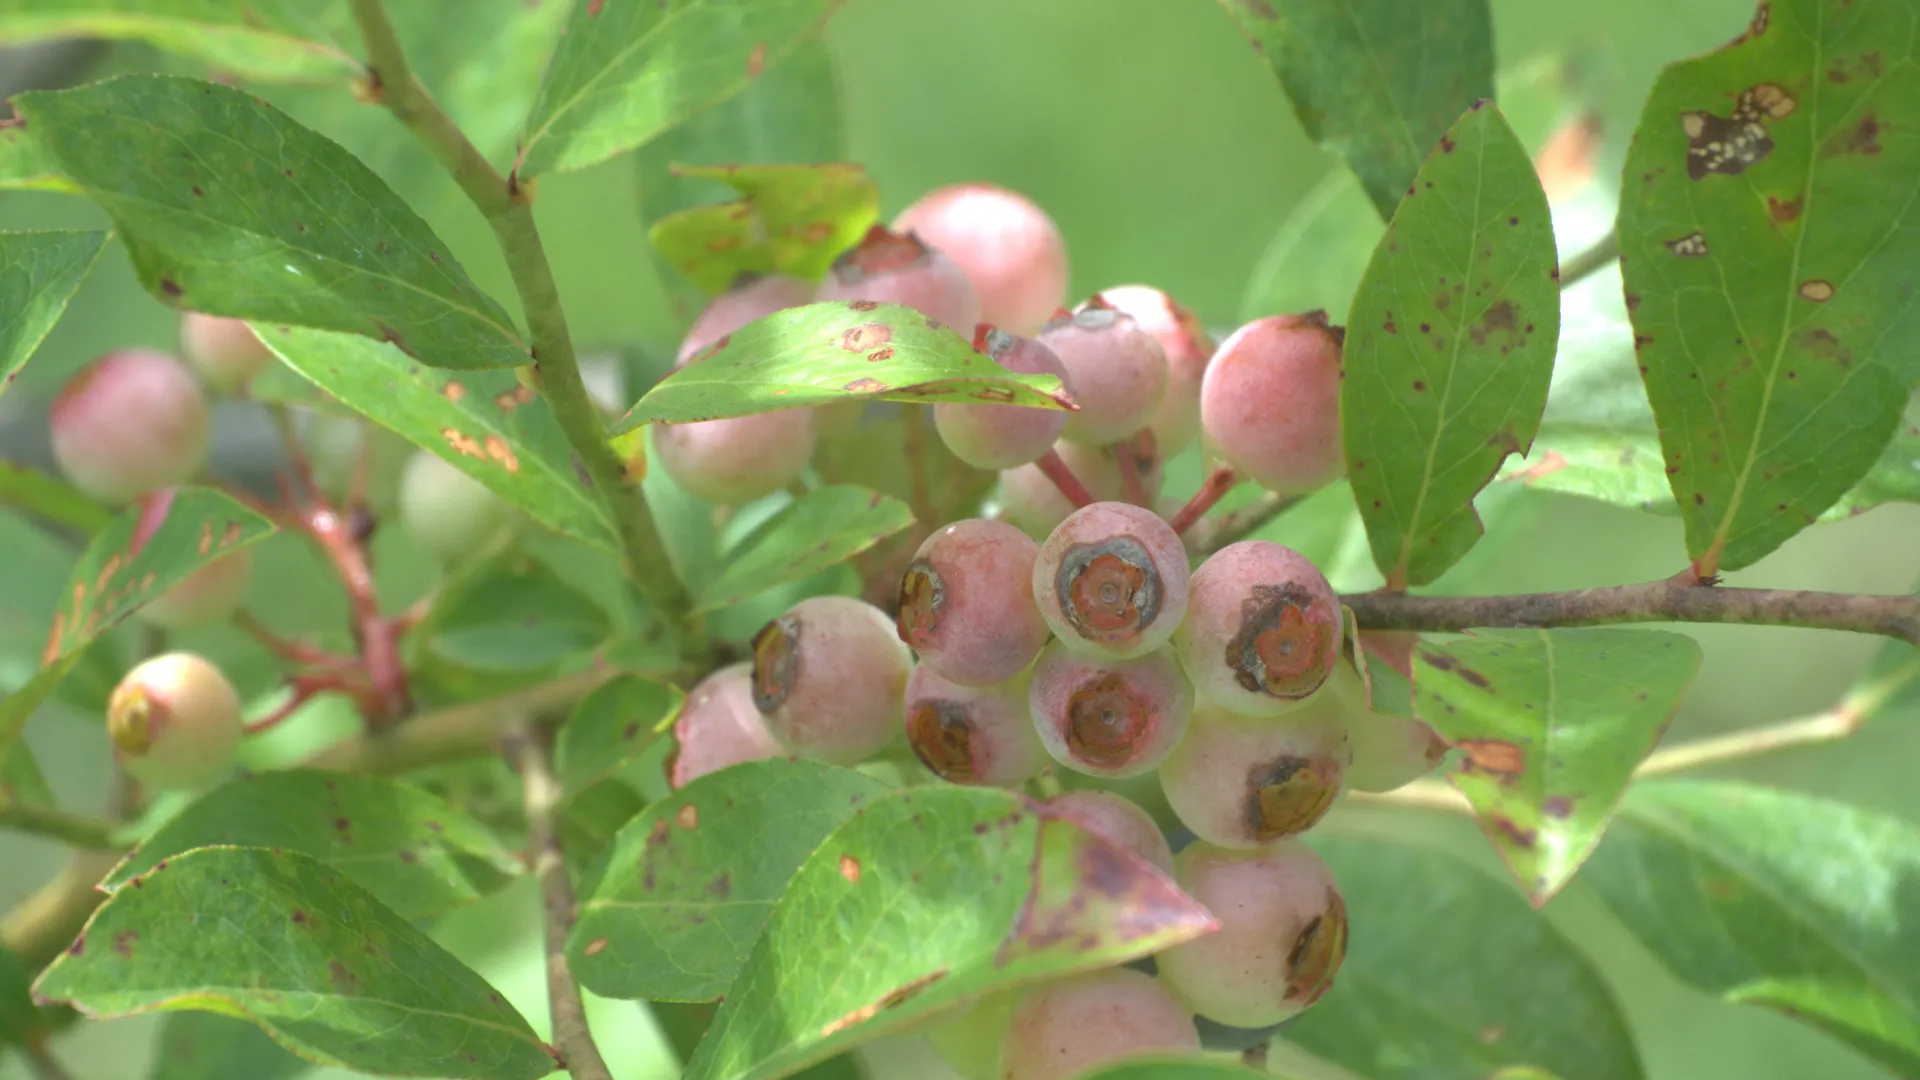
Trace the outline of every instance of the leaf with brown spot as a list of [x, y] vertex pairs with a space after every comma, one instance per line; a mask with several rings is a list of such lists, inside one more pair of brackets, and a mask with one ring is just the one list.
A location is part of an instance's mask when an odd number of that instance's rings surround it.
[[680, 688], [635, 674], [622, 674], [597, 687], [576, 705], [558, 733], [555, 760], [557, 774], [567, 792], [578, 792], [610, 776], [644, 753], [676, 720], [686, 699]]
[[810, 164], [777, 164], [684, 166], [673, 170], [677, 177], [707, 181], [711, 187], [723, 184], [739, 194], [733, 201], [684, 208], [659, 219], [649, 230], [649, 240], [667, 263], [709, 295], [721, 293], [746, 273], [781, 273], [817, 282], [827, 271], [835, 257], [855, 244], [879, 216], [879, 198], [876, 184], [861, 165], [846, 163]]
[[[1691, 561], [1704, 574], [1749, 566], [1829, 510], [1873, 468], [1899, 423], [1912, 386], [1920, 380], [1920, 308], [1911, 295], [1920, 274], [1920, 142], [1906, 135], [1920, 127], [1920, 14], [1910, 3], [1836, 4], [1831, 0], [1774, 0], [1761, 34], [1665, 69], [1649, 97], [1626, 163], [1626, 175], [1644, 178], [1624, 188], [1618, 224], [1634, 329], [1648, 340], [1639, 357], [1660, 440], [1666, 481], [1682, 514]], [[1683, 251], [1662, 246], [1683, 236], [1701, 238]], [[1748, 128], [1764, 132], [1764, 141], [1742, 142]], [[1869, 74], [1868, 53], [1880, 58], [1880, 74]], [[1680, 117], [1726, 117], [1725, 125]]]
[[1429, 643], [1415, 654], [1414, 712], [1463, 751], [1448, 777], [1472, 805], [1488, 838], [1535, 905], [1544, 904], [1569, 880], [1593, 850], [1631, 780], [1633, 770], [1656, 743], [1698, 669], [1702, 653], [1690, 637], [1667, 632], [1571, 629], [1544, 631], [1479, 631], [1472, 637]]

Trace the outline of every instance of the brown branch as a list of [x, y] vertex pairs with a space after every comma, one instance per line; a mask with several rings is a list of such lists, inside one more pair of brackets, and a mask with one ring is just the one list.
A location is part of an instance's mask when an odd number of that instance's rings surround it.
[[528, 716], [538, 716], [567, 708], [617, 672], [597, 668], [556, 679], [500, 698], [466, 703], [419, 715], [388, 731], [360, 733], [342, 740], [306, 760], [305, 767], [377, 775], [394, 775], [435, 764], [491, 755], [504, 732]]
[[1199, 522], [1235, 484], [1236, 474], [1231, 468], [1221, 467], [1213, 470], [1196, 493], [1168, 522], [1176, 534], [1183, 534]]
[[522, 727], [510, 733], [504, 745], [509, 762], [522, 777], [528, 833], [528, 852], [543, 893], [545, 959], [553, 1040], [563, 1059], [563, 1066], [577, 1080], [612, 1080], [612, 1075], [593, 1039], [577, 984], [569, 969], [565, 947], [578, 912], [558, 834], [559, 808], [565, 794], [552, 768], [550, 729]]
[[1665, 580], [1643, 584], [1549, 593], [1470, 597], [1417, 596], [1386, 591], [1344, 595], [1341, 601], [1353, 609], [1361, 629], [1439, 632], [1486, 628], [1548, 628], [1660, 622], [1771, 625], [1847, 631], [1885, 636], [1920, 645], [1920, 597], [1718, 587]]
[[1209, 519], [1203, 518], [1184, 534], [1190, 552], [1207, 554], [1249, 537], [1301, 501], [1302, 497], [1268, 492], [1244, 506]]

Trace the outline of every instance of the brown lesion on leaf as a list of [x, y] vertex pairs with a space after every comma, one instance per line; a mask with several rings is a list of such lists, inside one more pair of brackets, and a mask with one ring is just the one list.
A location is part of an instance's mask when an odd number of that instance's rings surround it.
[[1805, 196], [1798, 197], [1788, 200], [1782, 200], [1769, 194], [1766, 199], [1769, 218], [1773, 226], [1777, 229], [1794, 222], [1800, 216]]
[[443, 385], [441, 392], [443, 397], [449, 401], [457, 403], [463, 399], [466, 393], [466, 386], [457, 380], [450, 380]]
[[1461, 763], [1461, 771], [1470, 774], [1491, 776], [1503, 784], [1510, 783], [1525, 772], [1525, 754], [1521, 747], [1511, 741], [1496, 739], [1461, 739], [1454, 743], [1465, 755]]
[[851, 855], [842, 853], [839, 858], [839, 871], [842, 877], [850, 884], [857, 885], [862, 877], [862, 867], [859, 861]]
[[1552, 795], [1543, 800], [1542, 807], [1542, 812], [1548, 816], [1557, 819], [1565, 819], [1572, 815], [1574, 807], [1574, 801], [1571, 797], [1562, 795]]
[[892, 328], [884, 324], [868, 323], [847, 329], [842, 335], [841, 346], [848, 351], [865, 353], [885, 346], [892, 339]]
[[512, 388], [495, 395], [494, 400], [495, 405], [504, 411], [510, 412], [514, 409], [533, 401], [537, 393], [532, 388], [523, 384], [517, 384]]
[[847, 382], [842, 388], [845, 392], [856, 393], [874, 393], [885, 392], [890, 388], [888, 384], [874, 379], [864, 377]]
[[480, 442], [449, 425], [441, 430], [442, 437], [454, 451], [462, 455], [485, 459], [486, 454]]
[[115, 932], [112, 939], [112, 950], [123, 958], [131, 958], [140, 935], [136, 930], [127, 929]]
[[1703, 110], [1681, 113], [1680, 122], [1689, 144], [1686, 152], [1689, 178], [1698, 181], [1710, 174], [1736, 175], [1766, 158], [1775, 146], [1766, 124], [1767, 120], [1784, 118], [1795, 110], [1797, 103], [1779, 84], [1761, 83], [1740, 93], [1729, 116], [1724, 118]]
[[1760, 0], [1746, 29], [1730, 43], [1728, 48], [1765, 35], [1770, 22], [1770, 0]]
[[746, 67], [748, 77], [755, 80], [764, 72], [768, 50], [765, 42], [758, 42], [753, 47], [748, 55]]
[[674, 821], [680, 828], [691, 830], [697, 828], [699, 819], [699, 812], [697, 806], [692, 803], [686, 803], [675, 813]]
[[1525, 335], [1519, 331], [1516, 309], [1510, 300], [1502, 299], [1491, 305], [1476, 324], [1469, 329], [1469, 334], [1475, 346], [1485, 346], [1495, 334], [1507, 337], [1514, 344], [1519, 344]]
[[487, 457], [498, 463], [509, 473], [517, 473], [520, 465], [517, 455], [502, 437], [489, 433], [485, 438], [484, 445]]
[[857, 1009], [823, 1026], [820, 1037], [825, 1038], [871, 1019], [881, 1011], [897, 1008], [949, 975], [950, 969], [941, 968], [922, 976], [887, 993], [875, 1002]]
[[1666, 241], [1663, 244], [1676, 256], [1691, 258], [1707, 257], [1710, 253], [1710, 248], [1702, 232], [1696, 231], [1680, 237]]
[[1525, 849], [1531, 849], [1536, 845], [1538, 838], [1537, 830], [1522, 827], [1505, 814], [1489, 814], [1485, 819], [1490, 828], [1516, 846]]
[[590, 957], [597, 955], [609, 946], [609, 938], [601, 937], [592, 940], [583, 948], [583, 955]]
[[1823, 156], [1842, 156], [1847, 155], [1878, 156], [1882, 151], [1880, 138], [1886, 125], [1872, 112], [1864, 115], [1852, 126], [1828, 139], [1822, 150]]
[[1801, 284], [1798, 290], [1799, 295], [1804, 299], [1817, 303], [1823, 303], [1833, 297], [1836, 288], [1829, 282], [1821, 279], [1811, 279]]
[[1824, 328], [1814, 328], [1798, 336], [1797, 343], [1813, 355], [1836, 363], [1843, 367], [1849, 367], [1851, 362], [1851, 350], [1846, 346], [1830, 331]]

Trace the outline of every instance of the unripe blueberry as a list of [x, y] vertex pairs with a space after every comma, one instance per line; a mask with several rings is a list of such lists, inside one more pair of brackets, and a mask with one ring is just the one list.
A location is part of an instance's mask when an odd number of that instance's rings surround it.
[[1200, 839], [1224, 847], [1255, 847], [1301, 833], [1323, 818], [1339, 796], [1351, 755], [1342, 703], [1334, 694], [1319, 695], [1307, 707], [1282, 718], [1246, 717], [1202, 705], [1196, 709], [1185, 737], [1160, 766], [1160, 785], [1177, 818]]
[[1131, 317], [1158, 342], [1168, 363], [1169, 379], [1165, 395], [1150, 425], [1164, 454], [1173, 455], [1183, 450], [1200, 430], [1200, 397], [1203, 378], [1216, 344], [1196, 315], [1161, 290], [1145, 285], [1128, 285], [1102, 290], [1099, 295], [1108, 304]]
[[968, 519], [948, 526], [928, 537], [909, 564], [900, 584], [897, 623], [898, 636], [919, 655], [922, 664], [949, 681], [967, 686], [986, 686], [1004, 682], [1028, 667], [1048, 640], [1048, 627], [1035, 604], [1030, 583], [1039, 546], [1012, 525], [985, 519]]
[[[1151, 429], [1144, 429], [1131, 439], [1105, 447], [1092, 447], [1061, 441], [1052, 448], [1097, 501], [1124, 501], [1125, 490], [1120, 455], [1130, 455], [1148, 504], [1156, 502], [1164, 481], [1164, 463]], [[1038, 539], [1043, 539], [1077, 508], [1036, 465], [1023, 465], [1000, 473], [1001, 512], [1006, 520]]]
[[417, 450], [409, 459], [402, 474], [399, 507], [401, 523], [409, 536], [424, 552], [443, 562], [455, 562], [474, 554], [512, 525], [513, 515], [510, 506], [483, 485], [434, 454]]
[[1176, 878], [1187, 893], [1207, 907], [1222, 925], [1218, 931], [1175, 946], [1155, 956], [1162, 984], [1195, 1012], [1220, 1023], [1246, 1028], [1269, 1026], [1300, 1012], [1318, 1000], [1330, 986], [1347, 950], [1348, 919], [1346, 906], [1325, 863], [1311, 849], [1297, 842], [1287, 842], [1256, 851], [1227, 851], [1205, 843], [1190, 844], [1176, 859]]
[[1049, 800], [1045, 805], [1047, 812], [1073, 822], [1088, 832], [1137, 855], [1169, 875], [1174, 871], [1173, 855], [1167, 839], [1151, 816], [1131, 800], [1110, 792], [1087, 789], [1066, 792]]
[[701, 776], [744, 762], [780, 757], [786, 753], [769, 732], [752, 699], [751, 663], [741, 662], [718, 669], [694, 686], [673, 726], [674, 748], [664, 766], [670, 786], [677, 790]]
[[685, 366], [697, 353], [745, 326], [778, 311], [813, 302], [814, 286], [805, 280], [781, 274], [747, 274], [740, 275], [729, 290], [715, 297], [695, 319], [682, 341], [676, 359], [676, 367]]
[[701, 500], [723, 505], [740, 505], [779, 491], [800, 477], [810, 461], [816, 441], [815, 411], [808, 409], [790, 409], [707, 421], [652, 425], [653, 458], [679, 485]]
[[[933, 406], [934, 423], [945, 445], [961, 460], [979, 469], [1006, 469], [1033, 462], [1048, 450], [1059, 437], [1069, 413], [1017, 405], [942, 403]], [[1062, 379], [1062, 389], [1071, 396], [1071, 387], [1065, 367], [1050, 350], [1036, 341], [981, 324], [975, 338], [981, 350], [1008, 371], [1021, 374], [1052, 374]]]
[[818, 301], [867, 301], [902, 305], [916, 309], [966, 338], [981, 320], [980, 298], [963, 270], [951, 259], [910, 232], [897, 233], [875, 224], [858, 245], [839, 256], [818, 289]]
[[1193, 573], [1186, 620], [1173, 639], [1187, 673], [1200, 697], [1229, 710], [1247, 715], [1276, 716], [1299, 707], [1325, 683], [1340, 658], [1342, 617], [1338, 599], [1324, 576], [1307, 558], [1284, 546], [1264, 541], [1241, 541], [1216, 551]]
[[907, 740], [918, 759], [939, 777], [957, 784], [1014, 786], [1038, 774], [1049, 760], [1039, 741], [1028, 708], [1028, 677], [1022, 674], [996, 686], [969, 687], [949, 682], [923, 664], [915, 669], [907, 684], [904, 709]]
[[977, 290], [984, 320], [1021, 334], [1034, 334], [1064, 302], [1069, 279], [1065, 243], [1055, 223], [1039, 206], [1020, 194], [983, 182], [937, 188], [904, 210], [891, 225], [895, 231], [913, 233], [957, 263]]
[[1066, 649], [1090, 656], [1138, 656], [1159, 648], [1172, 638], [1188, 608], [1189, 573], [1185, 546], [1166, 521], [1150, 510], [1118, 502], [1102, 502], [1078, 509], [1055, 528], [1041, 548], [1031, 574], [1032, 591], [1042, 615]]
[[241, 606], [249, 583], [253, 564], [251, 549], [241, 549], [219, 558], [198, 570], [140, 608], [136, 613], [143, 621], [166, 630], [188, 630], [225, 620]]
[[1096, 296], [1074, 313], [1057, 317], [1044, 327], [1038, 339], [1056, 354], [1068, 371], [1078, 409], [1068, 417], [1063, 433], [1066, 440], [1091, 445], [1105, 445], [1117, 442], [1148, 426], [1159, 409], [1168, 384], [1168, 363], [1159, 343], [1130, 316], [1109, 306]]
[[[390, 430], [357, 417], [323, 412], [311, 415], [302, 433], [316, 485], [337, 501], [344, 502], [358, 479], [363, 485], [360, 498], [377, 514], [386, 515], [396, 511], [402, 477], [415, 448]], [[364, 453], [365, 477], [359, 477]]]
[[1201, 1042], [1190, 1011], [1175, 1000], [1151, 976], [1126, 968], [1112, 968], [1049, 982], [1027, 992], [1013, 1007], [1002, 1058], [1002, 1080], [1068, 1080], [1103, 1064], [1147, 1053], [1199, 1052]]
[[1309, 494], [1345, 474], [1340, 415], [1342, 331], [1329, 326], [1323, 312], [1300, 316], [1271, 316], [1243, 326], [1222, 343], [1207, 366], [1201, 393], [1201, 419], [1207, 442], [1219, 456], [1248, 478], [1277, 494]]
[[1345, 705], [1352, 760], [1345, 776], [1348, 788], [1369, 792], [1390, 792], [1434, 771], [1451, 744], [1424, 721], [1373, 711], [1368, 705], [1365, 686], [1353, 666], [1343, 659], [1330, 681], [1330, 689]]
[[146, 660], [127, 673], [109, 697], [108, 730], [118, 758], [130, 776], [156, 789], [196, 789], [217, 781], [231, 769], [242, 732], [241, 706], [236, 691], [219, 669], [201, 657], [187, 653], [168, 653]]
[[275, 357], [244, 320], [184, 311], [180, 321], [181, 350], [185, 358], [212, 387], [230, 392], [259, 374]]
[[1158, 767], [1185, 735], [1192, 706], [1191, 690], [1168, 649], [1129, 659], [1092, 660], [1072, 654], [1057, 641], [1045, 648], [1035, 666], [1028, 699], [1032, 717], [1047, 752], [1064, 766], [1089, 775], [1117, 778], [1139, 775]]
[[49, 420], [53, 454], [63, 473], [78, 489], [97, 499], [118, 504], [145, 492], [177, 485], [191, 479], [205, 461], [209, 437], [208, 411], [200, 387], [186, 369], [164, 353], [134, 349], [107, 353], [74, 376], [50, 405]]
[[825, 595], [804, 599], [762, 628], [753, 638], [752, 692], [754, 703], [774, 737], [791, 752], [840, 764], [855, 764], [883, 748], [898, 730], [912, 657], [887, 616], [876, 607], [848, 597]]
[[1000, 1080], [999, 1063], [1010, 1022], [1012, 1008], [1021, 996], [1020, 991], [1007, 991], [991, 995], [947, 1017], [927, 1031], [928, 1040], [941, 1059], [965, 1080]]

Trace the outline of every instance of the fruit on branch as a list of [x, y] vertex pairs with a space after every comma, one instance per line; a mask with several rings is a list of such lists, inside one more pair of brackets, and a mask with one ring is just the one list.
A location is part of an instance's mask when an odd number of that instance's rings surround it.
[[730, 288], [713, 299], [695, 319], [683, 339], [676, 357], [676, 368], [686, 366], [696, 354], [745, 326], [778, 311], [811, 303], [815, 288], [809, 281], [787, 275], [746, 272], [738, 276]]
[[1116, 779], [1139, 775], [1158, 767], [1185, 735], [1192, 706], [1192, 692], [1169, 650], [1164, 649], [1131, 659], [1090, 659], [1072, 654], [1057, 640], [1044, 649], [1035, 666], [1029, 693], [1029, 709], [1044, 747], [1055, 760], [1074, 771]]
[[456, 562], [473, 555], [512, 526], [514, 516], [511, 507], [482, 484], [431, 452], [417, 450], [408, 460], [401, 478], [399, 506], [401, 524], [416, 545], [442, 563]]
[[1068, 265], [1064, 241], [1056, 224], [1039, 206], [1021, 194], [990, 184], [966, 183], [934, 189], [899, 214], [891, 225], [896, 232], [912, 233], [953, 260], [962, 269], [978, 293], [982, 320], [1021, 334], [1034, 334], [1066, 300]]
[[230, 393], [259, 374], [275, 357], [244, 320], [183, 311], [180, 328], [180, 343], [183, 356], [211, 387]]
[[673, 727], [674, 747], [665, 762], [665, 775], [672, 788], [678, 789], [702, 776], [736, 764], [782, 756], [786, 753], [767, 728], [752, 699], [752, 664], [742, 662], [719, 668], [693, 687]]
[[242, 731], [241, 706], [236, 692], [219, 668], [197, 655], [177, 651], [150, 658], [128, 671], [109, 697], [107, 727], [117, 758], [132, 777], [153, 788], [170, 790], [200, 789], [220, 779], [232, 768]]
[[1219, 1023], [1247, 1028], [1268, 1026], [1295, 1015], [1317, 1001], [1329, 987], [1346, 953], [1348, 921], [1345, 903], [1325, 863], [1309, 848], [1295, 840], [1254, 851], [1228, 851], [1202, 842], [1188, 846], [1176, 859], [1176, 877], [1181, 886], [1210, 910], [1222, 925], [1218, 931], [1170, 948], [1156, 956], [1161, 983], [1193, 1011]]
[[1057, 526], [1041, 546], [1031, 574], [1032, 593], [1042, 615], [1066, 649], [1088, 656], [1132, 657], [1150, 652], [1169, 642], [1187, 612], [1189, 588], [1188, 556], [1178, 535], [1154, 511], [1120, 502], [1101, 502], [1076, 510]]
[[1395, 790], [1434, 771], [1452, 744], [1429, 725], [1417, 719], [1375, 711], [1369, 705], [1366, 685], [1351, 664], [1343, 658], [1330, 682], [1329, 692], [1337, 694], [1345, 705], [1351, 760], [1345, 777], [1348, 788], [1373, 793]]
[[1064, 793], [1047, 801], [1046, 812], [1069, 820], [1088, 832], [1135, 854], [1171, 876], [1174, 869], [1173, 855], [1167, 839], [1151, 816], [1134, 802], [1116, 793], [1090, 789], [1083, 789]]
[[1161, 765], [1158, 776], [1163, 792], [1178, 819], [1200, 839], [1223, 847], [1244, 848], [1268, 844], [1306, 831], [1325, 816], [1339, 796], [1351, 756], [1343, 702], [1334, 694], [1321, 694], [1305, 708], [1281, 718], [1246, 717], [1202, 704], [1195, 708], [1186, 736]]
[[1200, 420], [1209, 447], [1244, 476], [1275, 493], [1304, 496], [1341, 477], [1345, 471], [1340, 414], [1343, 330], [1330, 326], [1323, 312], [1266, 317], [1239, 328], [1220, 345], [1206, 369], [1201, 391]]
[[908, 306], [968, 338], [981, 319], [980, 298], [962, 268], [944, 253], [910, 233], [898, 233], [875, 224], [858, 245], [840, 255], [820, 285], [816, 298], [821, 301], [867, 301]]
[[1027, 991], [1014, 1005], [1003, 1050], [1001, 1075], [1004, 1080], [1067, 1080], [1102, 1064], [1150, 1052], [1198, 1052], [1201, 1043], [1190, 1012], [1150, 976], [1127, 968], [1112, 968], [1058, 980]]
[[855, 764], [883, 748], [897, 732], [903, 710], [905, 686], [912, 663], [908, 648], [900, 642], [891, 620], [877, 607], [849, 597], [822, 595], [802, 600], [756, 633], [752, 640], [752, 697], [773, 736], [790, 752], [839, 764]]
[[1161, 290], [1145, 285], [1127, 285], [1103, 290], [1098, 295], [1105, 303], [1130, 316], [1159, 343], [1167, 362], [1169, 375], [1166, 391], [1150, 425], [1164, 454], [1177, 454], [1189, 444], [1200, 429], [1200, 397], [1203, 378], [1216, 344], [1196, 315]]
[[1173, 640], [1198, 696], [1228, 710], [1249, 715], [1276, 716], [1299, 707], [1327, 681], [1341, 655], [1342, 617], [1339, 602], [1326, 578], [1306, 557], [1284, 546], [1264, 541], [1241, 541], [1216, 551], [1193, 573], [1186, 617]]
[[1055, 353], [1067, 369], [1079, 409], [1068, 417], [1062, 434], [1068, 441], [1096, 446], [1115, 443], [1148, 426], [1159, 409], [1168, 385], [1168, 362], [1159, 344], [1133, 317], [1106, 304], [1097, 295], [1073, 313], [1056, 317], [1043, 328], [1038, 339]]
[[193, 629], [225, 620], [238, 610], [245, 596], [253, 566], [252, 549], [242, 549], [219, 558], [198, 570], [137, 610], [136, 615], [153, 626], [174, 631]]
[[907, 683], [904, 710], [907, 740], [916, 757], [935, 775], [957, 784], [1013, 786], [1037, 775], [1049, 760], [1037, 737], [1028, 708], [1029, 676], [1022, 674], [994, 686], [965, 686], [948, 681], [924, 664], [915, 668]]
[[81, 491], [104, 502], [123, 503], [145, 492], [178, 485], [191, 479], [205, 462], [209, 438], [208, 410], [199, 385], [185, 368], [168, 355], [150, 350], [130, 349], [108, 353], [76, 373], [50, 405], [49, 422], [53, 454], [63, 473]]
[[[1056, 442], [1067, 420], [1068, 413], [1016, 405], [941, 403], [932, 407], [936, 428], [946, 446], [962, 461], [977, 468], [993, 470], [1006, 469], [1033, 462]], [[1070, 396], [1072, 389], [1065, 367], [1050, 349], [1031, 338], [1021, 337], [982, 323], [976, 328], [975, 345], [1009, 372], [1021, 374], [1053, 374], [1061, 379], [1063, 388]]]
[[[1094, 498], [1101, 501], [1124, 501], [1125, 487], [1121, 465], [1121, 454], [1129, 454], [1148, 503], [1156, 501], [1164, 480], [1164, 462], [1150, 429], [1144, 429], [1129, 440], [1101, 448], [1060, 441], [1052, 447]], [[1000, 494], [1003, 517], [1029, 534], [1042, 540], [1077, 508], [1037, 466], [1028, 464], [1001, 472]]]
[[949, 681], [966, 686], [988, 686], [1008, 681], [1030, 665], [1048, 639], [1048, 627], [1035, 603], [1030, 583], [1039, 549], [1032, 539], [1009, 524], [985, 519], [967, 519], [938, 530], [921, 545], [900, 581], [896, 626], [899, 637], [918, 654], [921, 664]]

